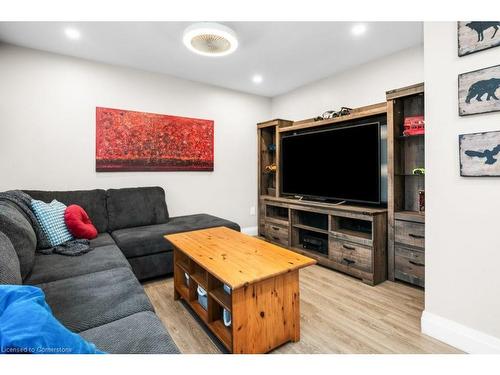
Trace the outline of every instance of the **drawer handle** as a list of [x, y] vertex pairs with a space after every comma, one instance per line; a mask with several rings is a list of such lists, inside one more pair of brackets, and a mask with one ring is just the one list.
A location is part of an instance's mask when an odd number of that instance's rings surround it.
[[410, 233], [408, 235], [413, 238], [419, 239], [423, 239], [426, 237], [423, 235], [421, 235]]
[[412, 261], [413, 260], [409, 260], [409, 263], [413, 265], [421, 267], [425, 267], [425, 264], [420, 263]]
[[347, 249], [348, 250], [355, 250], [355, 249], [354, 247], [343, 244], [343, 246], [342, 244], [343, 248]]
[[274, 230], [278, 231], [281, 229], [278, 227], [274, 226], [270, 227]]
[[272, 240], [273, 239], [277, 241], [281, 240], [277, 237], [275, 236], [272, 236]]
[[354, 264], [355, 262], [355, 261], [350, 259], [344, 258], [343, 257], [343, 261], [349, 265]]

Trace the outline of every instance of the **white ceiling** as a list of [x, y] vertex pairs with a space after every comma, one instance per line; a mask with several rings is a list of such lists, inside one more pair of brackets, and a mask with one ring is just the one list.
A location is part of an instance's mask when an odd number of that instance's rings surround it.
[[[183, 30], [192, 22], [81, 22], [71, 23], [49, 22], [0, 22], [0, 41], [12, 44], [113, 64], [162, 73], [245, 92], [272, 97], [346, 69], [423, 43], [422, 22], [367, 22], [367, 33], [361, 36], [353, 36], [350, 30], [355, 23], [345, 22], [223, 22], [237, 33], [240, 45], [234, 54], [224, 57], [203, 57], [188, 51], [182, 43]], [[81, 40], [68, 40], [63, 31], [68, 25], [77, 28], [81, 33]], [[251, 79], [254, 74], [261, 74], [264, 81], [260, 84], [254, 84]]]

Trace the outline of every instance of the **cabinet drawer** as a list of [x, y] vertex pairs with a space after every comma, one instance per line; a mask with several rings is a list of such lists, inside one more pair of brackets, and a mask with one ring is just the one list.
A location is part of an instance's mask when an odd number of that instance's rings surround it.
[[267, 223], [265, 225], [265, 237], [269, 240], [284, 246], [288, 246], [288, 236], [289, 232], [287, 227], [284, 227], [279, 225]]
[[414, 246], [422, 249], [424, 248], [425, 224], [407, 221], [395, 220], [395, 242], [398, 243]]
[[425, 254], [422, 250], [410, 248], [398, 245], [395, 246], [395, 277], [407, 282], [424, 287], [425, 275]]
[[330, 258], [340, 264], [367, 272], [372, 272], [372, 255], [373, 251], [372, 248], [349, 242], [331, 238], [329, 242], [330, 250]]

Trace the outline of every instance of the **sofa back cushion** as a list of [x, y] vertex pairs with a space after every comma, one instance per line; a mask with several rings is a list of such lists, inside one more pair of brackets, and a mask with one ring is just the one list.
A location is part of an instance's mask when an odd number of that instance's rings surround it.
[[37, 240], [34, 230], [30, 223], [20, 211], [16, 208], [14, 204], [0, 200], [0, 230], [8, 237], [16, 252], [19, 260], [21, 275], [23, 279], [31, 272], [34, 263]]
[[22, 280], [20, 270], [20, 265], [18, 257], [14, 248], [9, 238], [2, 232], [0, 232], [0, 284], [18, 285], [22, 284]]
[[137, 188], [133, 188], [111, 189], [107, 190], [107, 203], [109, 223], [109, 230], [112, 231], [119, 229], [157, 224], [166, 223], [169, 217], [167, 207], [165, 200], [165, 191], [160, 187], [141, 187]]
[[58, 201], [63, 203], [68, 206], [74, 204], [81, 206], [88, 214], [99, 233], [107, 232], [108, 228], [108, 219], [106, 205], [106, 194], [105, 190], [99, 189], [93, 190], [60, 191], [23, 190], [34, 199], [43, 201], [49, 203], [55, 199]]

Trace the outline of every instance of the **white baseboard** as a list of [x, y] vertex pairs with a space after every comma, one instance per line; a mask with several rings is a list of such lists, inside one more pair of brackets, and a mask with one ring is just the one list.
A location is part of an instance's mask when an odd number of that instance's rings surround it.
[[252, 227], [246, 227], [241, 229], [241, 232], [248, 235], [255, 236], [258, 234], [258, 227], [256, 226]]
[[424, 310], [421, 320], [421, 328], [423, 333], [466, 352], [473, 354], [500, 354], [500, 339], [496, 337], [492, 336], [458, 323], [428, 312]]

